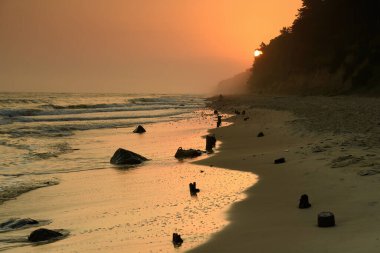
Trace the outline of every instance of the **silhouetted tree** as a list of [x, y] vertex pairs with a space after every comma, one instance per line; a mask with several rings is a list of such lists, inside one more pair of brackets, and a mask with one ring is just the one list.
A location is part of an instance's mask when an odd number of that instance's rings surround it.
[[297, 16], [291, 27], [285, 27], [280, 30], [280, 35], [270, 41], [267, 45], [263, 43], [259, 47], [264, 54], [256, 58], [252, 68], [252, 74], [248, 82], [254, 91], [266, 92], [279, 90], [288, 91], [308, 91], [310, 78], [314, 78], [313, 82], [318, 83], [318, 78], [323, 72], [326, 79], [327, 74], [335, 83], [328, 83], [328, 78], [324, 88], [328, 90], [334, 90], [334, 86], [345, 85], [352, 90], [379, 88], [380, 82], [380, 28], [380, 1], [374, 0], [303, 0]]

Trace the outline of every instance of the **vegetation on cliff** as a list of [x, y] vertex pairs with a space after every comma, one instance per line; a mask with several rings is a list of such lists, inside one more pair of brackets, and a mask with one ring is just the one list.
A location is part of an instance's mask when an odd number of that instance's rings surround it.
[[268, 93], [328, 94], [339, 94], [357, 92], [380, 92], [380, 1], [368, 0], [303, 0], [296, 19], [290, 27], [284, 27], [279, 36], [271, 40], [269, 44], [262, 43], [259, 48], [263, 54], [256, 57], [248, 83], [249, 87], [253, 92]]

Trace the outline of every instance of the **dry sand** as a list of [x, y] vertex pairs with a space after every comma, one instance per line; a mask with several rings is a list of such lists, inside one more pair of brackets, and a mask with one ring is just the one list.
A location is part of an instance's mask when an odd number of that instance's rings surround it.
[[[189, 252], [233, 252], [292, 253], [351, 252], [370, 253], [377, 252], [380, 247], [380, 197], [379, 193], [380, 173], [380, 151], [380, 100], [375, 98], [341, 97], [246, 97], [242, 98], [225, 98], [212, 104], [216, 109], [226, 112], [232, 112], [236, 109], [247, 111], [247, 115], [234, 117], [234, 125], [212, 131], [223, 141], [219, 154], [197, 163], [202, 164], [214, 164], [219, 167], [252, 172], [259, 176], [259, 182], [247, 191], [248, 198], [232, 207], [229, 212], [230, 225], [212, 238], [209, 242]], [[332, 211], [335, 215], [337, 227], [327, 228], [318, 228], [317, 223], [317, 214], [322, 211]], [[298, 209], [298, 200], [302, 194], [308, 194], [312, 207], [304, 210]], [[286, 157], [286, 164], [274, 165], [273, 160], [280, 157]], [[255, 137], [261, 130], [266, 136], [262, 138]], [[248, 116], [248, 121], [242, 120]]]

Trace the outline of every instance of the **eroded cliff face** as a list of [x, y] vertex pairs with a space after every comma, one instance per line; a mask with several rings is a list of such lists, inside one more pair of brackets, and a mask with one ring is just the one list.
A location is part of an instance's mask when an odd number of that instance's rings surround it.
[[270, 94], [288, 94], [311, 95], [328, 95], [351, 94], [376, 95], [380, 95], [380, 65], [375, 64], [368, 56], [359, 63], [352, 64], [352, 55], [348, 55], [345, 61], [338, 69], [333, 72], [327, 68], [320, 68], [309, 71], [293, 71], [289, 70], [287, 76], [278, 79], [263, 77], [255, 78], [255, 71], [249, 79], [250, 87], [250, 91], [255, 93]]

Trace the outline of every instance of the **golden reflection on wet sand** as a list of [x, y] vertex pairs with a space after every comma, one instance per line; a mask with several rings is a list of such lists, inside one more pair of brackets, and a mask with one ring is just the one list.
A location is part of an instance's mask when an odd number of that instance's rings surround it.
[[[35, 247], [14, 248], [12, 252], [24, 252], [26, 248], [31, 252], [91, 252], [97, 250], [103, 252], [181, 252], [206, 242], [212, 234], [220, 230], [228, 223], [224, 214], [231, 204], [244, 198], [243, 191], [257, 181], [254, 174], [192, 164], [192, 160], [178, 161], [173, 157], [177, 147], [204, 149], [205, 141], [202, 137], [207, 133], [207, 129], [214, 126], [214, 118], [210, 115], [177, 122], [163, 123], [145, 126], [148, 132], [142, 135], [131, 134], [131, 129], [121, 129], [88, 131], [77, 135], [74, 141], [79, 152], [67, 154], [67, 156], [91, 155], [95, 157], [104, 157], [106, 169], [57, 175], [62, 181], [60, 185], [38, 190], [22, 195], [15, 201], [10, 201], [1, 206], [1, 220], [11, 217], [29, 217], [38, 219], [50, 219], [54, 222], [48, 228], [62, 228], [67, 229], [72, 233], [68, 238], [54, 243]], [[108, 163], [110, 156], [119, 147], [126, 148], [152, 159], [144, 165], [128, 169], [111, 167]], [[180, 248], [174, 249], [170, 239], [174, 231], [180, 234], [185, 241]], [[200, 192], [196, 197], [190, 195], [189, 182], [196, 182]], [[23, 230], [7, 234], [16, 237], [28, 234], [31, 230]], [[200, 159], [207, 157], [205, 153]]]

